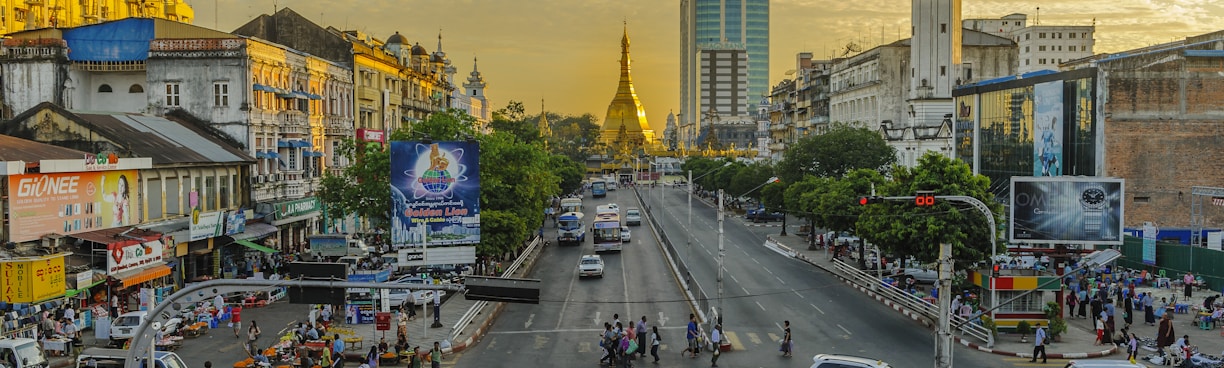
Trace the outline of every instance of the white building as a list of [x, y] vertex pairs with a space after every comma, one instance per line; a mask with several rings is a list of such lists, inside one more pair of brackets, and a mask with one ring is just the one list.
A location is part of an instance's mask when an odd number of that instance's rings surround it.
[[1023, 14], [1012, 14], [999, 19], [967, 19], [963, 21], [963, 27], [1008, 38], [1018, 43], [1020, 59], [1019, 74], [1040, 70], [1059, 70], [1060, 63], [1092, 56], [1095, 43], [1094, 36], [1095, 26], [1038, 25], [1027, 26], [1027, 16]]
[[471, 116], [475, 117], [480, 126], [487, 126], [491, 119], [491, 104], [485, 96], [487, 85], [478, 69], [477, 61], [474, 57], [473, 62], [473, 69], [470, 73], [462, 89], [455, 88], [455, 92], [463, 94], [461, 98], [456, 98], [455, 100], [465, 99], [466, 111]]
[[699, 86], [700, 96], [697, 109], [704, 113], [716, 112], [721, 117], [745, 117], [753, 114], [753, 110], [748, 110], [750, 103], [749, 95], [748, 62], [748, 52], [740, 46], [734, 45], [728, 45], [724, 48], [712, 48], [704, 49], [699, 52]]

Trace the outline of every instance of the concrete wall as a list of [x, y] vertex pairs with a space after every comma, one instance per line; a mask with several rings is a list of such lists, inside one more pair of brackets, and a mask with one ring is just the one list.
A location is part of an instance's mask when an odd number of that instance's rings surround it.
[[[43, 102], [63, 103], [58, 97], [66, 81], [67, 67], [50, 60], [19, 62], [7, 61], [0, 64], [0, 70], [3, 74], [4, 102], [4, 118], [10, 118], [25, 111]], [[29, 88], [32, 86], [41, 86], [41, 88]]]
[[[180, 89], [180, 107], [192, 115], [209, 122], [218, 129], [224, 132], [247, 148], [248, 154], [253, 154], [247, 123], [246, 113], [240, 108], [249, 100], [250, 86], [244, 60], [224, 58], [175, 58], [171, 59], [150, 59], [147, 63], [147, 78], [149, 87], [145, 103], [155, 108], [153, 112], [160, 115], [171, 109], [166, 103], [166, 84], [177, 83]], [[228, 106], [215, 106], [214, 93], [214, 83], [228, 84]]]
[[[70, 87], [65, 90], [67, 97], [63, 105], [66, 109], [75, 110], [140, 113], [146, 111], [148, 106], [146, 94], [149, 88], [144, 72], [137, 71], [131, 72], [97, 72], [77, 70], [73, 69], [68, 72], [71, 80]], [[100, 92], [103, 85], [108, 86], [112, 92]], [[138, 92], [131, 93], [133, 84], [139, 86]]]

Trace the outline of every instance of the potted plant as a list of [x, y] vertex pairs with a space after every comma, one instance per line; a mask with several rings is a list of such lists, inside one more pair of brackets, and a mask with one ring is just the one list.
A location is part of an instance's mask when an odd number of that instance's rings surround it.
[[1067, 328], [1066, 322], [1061, 316], [1061, 304], [1052, 301], [1047, 303], [1045, 310], [1046, 317], [1049, 321], [1048, 333], [1056, 341], [1061, 341], [1060, 337], [1062, 333], [1066, 332]]
[[1025, 320], [1021, 320], [1016, 326], [1016, 333], [1021, 334], [1021, 343], [1027, 343], [1027, 337], [1026, 339], [1027, 334], [1031, 333], [1031, 327], [1029, 323]]
[[984, 327], [991, 332], [992, 336], [997, 337], [998, 333], [997, 326], [993, 319], [987, 315], [981, 315], [980, 318]]

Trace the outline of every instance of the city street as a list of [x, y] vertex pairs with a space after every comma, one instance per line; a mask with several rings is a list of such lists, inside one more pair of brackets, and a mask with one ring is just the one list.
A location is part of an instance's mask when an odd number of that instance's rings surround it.
[[[674, 366], [684, 345], [684, 331], [688, 316], [692, 312], [647, 225], [632, 227], [632, 241], [624, 245], [624, 251], [599, 253], [605, 262], [604, 278], [578, 279], [577, 266], [581, 255], [594, 254], [589, 229], [586, 242], [579, 246], [556, 246], [556, 229], [549, 224], [545, 229], [545, 236], [555, 243], [544, 250], [541, 259], [547, 261], [536, 266], [530, 277], [542, 280], [541, 301], [540, 305], [508, 304], [486, 337], [457, 358], [457, 366], [474, 367], [506, 366], [511, 367], [594, 365], [600, 357], [599, 339], [603, 323], [612, 321], [615, 313], [625, 325], [646, 316], [650, 325], [659, 327], [665, 346], [660, 350], [663, 366]], [[598, 205], [617, 202], [623, 215], [629, 208], [638, 206], [630, 190], [622, 188], [601, 199], [583, 199], [588, 227]]]
[[[795, 355], [808, 357], [821, 353], [847, 354], [881, 359], [894, 365], [932, 361], [934, 349], [933, 333], [910, 319], [842, 283], [822, 270], [762, 247], [766, 233], [775, 233], [780, 229], [747, 226], [741, 218], [728, 216], [724, 223], [725, 266], [724, 291], [724, 328], [736, 351], [755, 352], [751, 354], [732, 353], [723, 358], [729, 361], [741, 356], [748, 357], [744, 362], [772, 362], [775, 358], [782, 320], [791, 320], [796, 347]], [[659, 187], [650, 192], [643, 189], [643, 195], [681, 255], [691, 254], [687, 260], [697, 280], [712, 298], [717, 296], [717, 250], [718, 242], [716, 210], [698, 199], [693, 200], [692, 229], [688, 228], [687, 194], [684, 190]], [[978, 367], [1000, 365], [999, 357], [959, 347], [954, 356], [956, 365]], [[691, 234], [691, 249], [687, 249], [689, 241], [686, 234]]]

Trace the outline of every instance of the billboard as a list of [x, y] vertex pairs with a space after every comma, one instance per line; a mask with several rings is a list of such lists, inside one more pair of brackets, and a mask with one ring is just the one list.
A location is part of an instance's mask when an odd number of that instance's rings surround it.
[[193, 212], [192, 221], [189, 227], [189, 241], [196, 241], [219, 236], [222, 234], [222, 226], [226, 217], [226, 211], [201, 212], [196, 208]]
[[1034, 163], [1033, 176], [1061, 176], [1063, 163], [1062, 150], [1064, 118], [1062, 93], [1063, 81], [1054, 81], [1034, 85], [1034, 104], [1035, 108], [1033, 136], [1034, 146]]
[[142, 268], [161, 261], [164, 249], [164, 244], [159, 240], [145, 242], [133, 241], [114, 243], [108, 245], [107, 270], [107, 275], [114, 275], [120, 272]]
[[1085, 177], [1011, 177], [1011, 195], [1009, 238], [1012, 242], [1025, 243], [1075, 244], [1122, 244], [1123, 236], [1124, 200], [1124, 180], [1117, 178]]
[[64, 260], [65, 253], [35, 258], [22, 258], [0, 261], [0, 291], [3, 296], [1, 300], [7, 303], [30, 303], [44, 301], [64, 295], [66, 291]]
[[140, 223], [140, 218], [134, 211], [139, 197], [138, 170], [119, 170], [117, 171], [10, 175], [8, 180], [9, 187], [10, 241], [21, 242], [36, 240], [43, 235], [51, 233], [72, 234]]
[[432, 246], [480, 243], [479, 205], [480, 197], [479, 164], [479, 145], [475, 142], [446, 142], [392, 141], [390, 145], [390, 172], [392, 222], [391, 227], [391, 241], [393, 245], [422, 245]]

